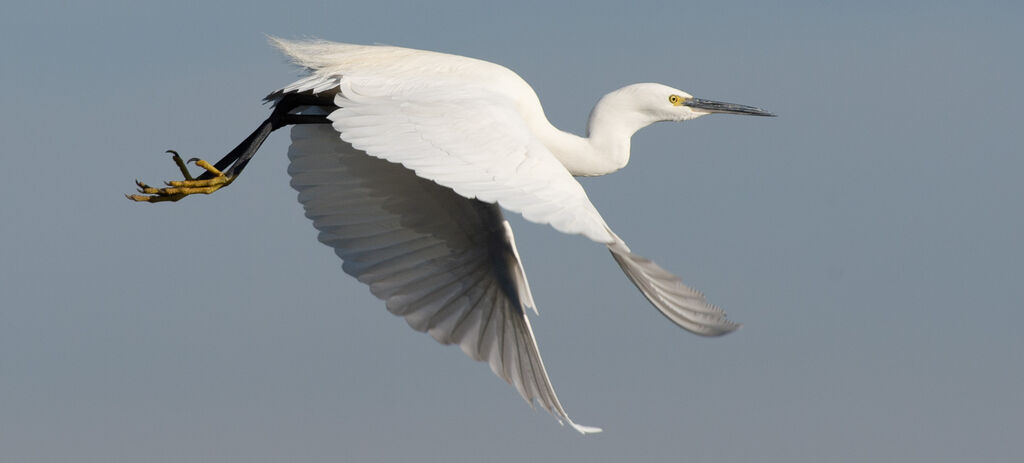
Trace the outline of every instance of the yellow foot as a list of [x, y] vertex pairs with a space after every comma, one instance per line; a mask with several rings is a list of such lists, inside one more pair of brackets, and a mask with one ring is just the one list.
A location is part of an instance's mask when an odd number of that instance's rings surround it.
[[210, 194], [232, 183], [235, 177], [229, 177], [203, 159], [190, 159], [189, 162], [193, 162], [198, 166], [213, 174], [213, 178], [201, 180], [194, 179], [187, 169], [186, 162], [182, 160], [178, 153], [172, 150], [166, 152], [173, 154], [173, 159], [185, 178], [183, 181], [174, 181], [164, 182], [168, 186], [164, 188], [154, 188], [142, 182], [135, 180], [140, 194], [125, 195], [128, 199], [139, 202], [152, 202], [177, 201], [186, 196], [194, 194]]

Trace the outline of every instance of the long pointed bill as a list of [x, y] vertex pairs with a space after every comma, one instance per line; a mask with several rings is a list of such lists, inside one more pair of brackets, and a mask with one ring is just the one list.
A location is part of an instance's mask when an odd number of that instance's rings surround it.
[[776, 115], [756, 107], [696, 98], [689, 98], [684, 101], [682, 105], [712, 113], [721, 113], [747, 115], [775, 117]]

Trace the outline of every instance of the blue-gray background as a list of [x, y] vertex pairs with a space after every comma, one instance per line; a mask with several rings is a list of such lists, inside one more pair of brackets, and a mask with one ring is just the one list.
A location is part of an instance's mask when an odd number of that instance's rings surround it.
[[[36, 2], [7, 4], [0, 15], [2, 174], [0, 190], [0, 460], [14, 462], [539, 461], [1021, 461], [1024, 400], [1022, 284], [1024, 159], [1021, 155], [1022, 9], [1019, 2], [927, 4], [804, 2], [781, 5], [660, 2], [501, 2], [235, 2]], [[274, 134], [238, 183], [214, 196], [152, 206], [125, 201], [135, 177], [154, 183], [175, 176], [164, 149], [215, 159], [231, 148], [267, 115], [261, 96], [299, 76], [266, 44], [264, 34], [401, 45], [462, 54], [503, 63], [532, 83], [555, 125], [580, 133], [592, 104], [605, 92], [636, 81], [664, 82], [698, 96], [764, 107], [781, 115], [776, 119], [711, 116], [680, 125], [658, 124], [634, 136], [632, 165], [613, 176], [582, 181], [609, 224], [637, 250], [677, 273], [746, 326], [728, 337], [705, 340], [673, 326], [644, 301], [601, 246], [514, 218], [519, 245], [541, 313], [532, 322], [554, 384], [570, 414], [580, 423], [605, 427], [605, 433], [583, 438], [526, 404], [485, 366], [410, 329], [342, 271], [338, 260], [316, 237], [287, 183], [284, 134]]]

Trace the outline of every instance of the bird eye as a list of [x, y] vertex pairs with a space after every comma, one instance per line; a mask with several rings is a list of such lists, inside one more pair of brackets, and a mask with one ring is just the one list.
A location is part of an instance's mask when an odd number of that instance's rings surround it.
[[669, 96], [669, 102], [677, 106], [681, 104], [682, 100], [681, 96], [676, 95], [672, 94], [674, 95]]

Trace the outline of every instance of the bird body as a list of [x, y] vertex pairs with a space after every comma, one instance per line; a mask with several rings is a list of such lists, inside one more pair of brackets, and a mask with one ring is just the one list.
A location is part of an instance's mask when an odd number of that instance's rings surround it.
[[[486, 361], [496, 374], [512, 384], [529, 404], [535, 401], [583, 434], [600, 430], [573, 423], [556, 397], [538, 351], [525, 309], [536, 309], [509, 224], [502, 216], [501, 207], [566, 233], [579, 234], [606, 246], [625, 274], [661, 313], [683, 328], [704, 336], [722, 335], [739, 328], [700, 294], [648, 259], [635, 255], [605, 222], [573, 176], [605, 175], [624, 167], [629, 159], [630, 137], [638, 130], [659, 120], [682, 121], [714, 112], [771, 115], [757, 108], [697, 99], [682, 91], [660, 84], [633, 84], [603, 96], [590, 115], [587, 138], [564, 132], [548, 122], [536, 93], [521, 77], [503, 66], [467, 57], [395, 47], [270, 39], [282, 51], [311, 74], [267, 96], [276, 105], [274, 114], [249, 138], [195, 182], [186, 173], [185, 187], [231, 183], [273, 129], [293, 124], [289, 150], [291, 182], [323, 243], [333, 248], [343, 262], [343, 270], [368, 285], [392, 313], [404, 317], [412, 328], [428, 333], [441, 344], [458, 344], [472, 359]], [[138, 201], [177, 200], [192, 190], [155, 189], [139, 183], [148, 196], [129, 197]], [[219, 171], [234, 162], [227, 176]]]

